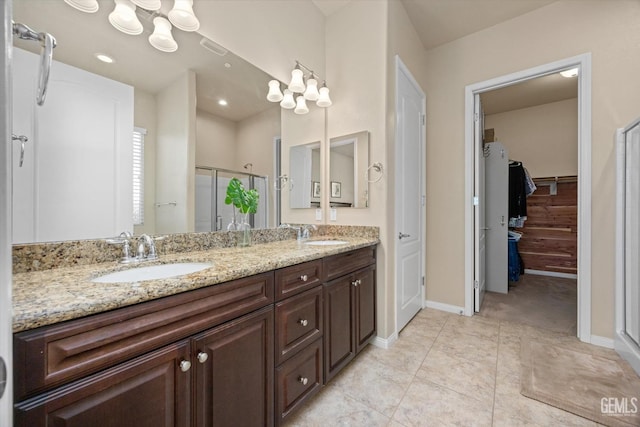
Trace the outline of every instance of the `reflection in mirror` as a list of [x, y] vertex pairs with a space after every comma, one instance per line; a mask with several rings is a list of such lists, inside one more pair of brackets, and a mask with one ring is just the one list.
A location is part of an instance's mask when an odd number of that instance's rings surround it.
[[368, 166], [369, 140], [369, 134], [365, 131], [330, 139], [330, 184], [331, 188], [330, 207], [344, 207], [363, 208], [368, 207], [368, 184], [366, 180], [366, 171]]
[[290, 208], [315, 208], [320, 207], [321, 192], [320, 177], [320, 141], [311, 143], [300, 145], [290, 147], [289, 153], [290, 167]]
[[[149, 44], [148, 37], [153, 31], [152, 15], [139, 7], [136, 12], [145, 30], [138, 36], [123, 34], [109, 24], [108, 15], [113, 9], [113, 1], [100, 1], [97, 13], [85, 14], [58, 0], [14, 1], [13, 19], [55, 36], [57, 40], [47, 101], [43, 107], [34, 108], [31, 93], [24, 94], [14, 88], [14, 132], [28, 136], [24, 168], [18, 168], [19, 150], [14, 149], [13, 171], [21, 176], [14, 175], [14, 218], [28, 218], [20, 227], [27, 232], [13, 243], [105, 238], [117, 235], [122, 231], [152, 234], [195, 232], [197, 208], [204, 205], [197, 191], [196, 165], [233, 171], [239, 178], [276, 176], [274, 169], [274, 144], [280, 133], [280, 107], [265, 100], [265, 88], [272, 77], [196, 32], [172, 31], [179, 48], [175, 53], [160, 52]], [[255, 219], [255, 227], [274, 226], [273, 203], [269, 203], [274, 187], [265, 184], [259, 207], [265, 208], [264, 217]], [[131, 141], [134, 126], [143, 134], [142, 172], [134, 177]], [[136, 182], [144, 201], [137, 211], [143, 213], [143, 220], [135, 225], [132, 217], [134, 193], [132, 182]], [[36, 77], [24, 73], [13, 64], [13, 76], [26, 76], [21, 86], [26, 92], [33, 91]], [[14, 47], [39, 53], [39, 45], [14, 39]], [[106, 64], [95, 59], [98, 52], [114, 57], [114, 63]], [[173, 3], [163, 0], [161, 13], [167, 14]], [[210, 222], [216, 223], [218, 215], [208, 212]], [[99, 90], [88, 82], [102, 84]], [[197, 15], [198, 0], [193, 6]]]

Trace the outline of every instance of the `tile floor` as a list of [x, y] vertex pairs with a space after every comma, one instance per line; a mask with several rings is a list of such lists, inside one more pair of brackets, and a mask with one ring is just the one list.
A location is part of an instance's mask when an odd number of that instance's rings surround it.
[[286, 426], [446, 426], [597, 426], [594, 422], [520, 395], [520, 341], [524, 338], [544, 339], [554, 343], [576, 346], [595, 353], [613, 354], [611, 350], [582, 343], [572, 336], [508, 320], [493, 319], [481, 316], [466, 317], [425, 308], [410, 322], [390, 349], [382, 349], [370, 345], [316, 396], [289, 419]]

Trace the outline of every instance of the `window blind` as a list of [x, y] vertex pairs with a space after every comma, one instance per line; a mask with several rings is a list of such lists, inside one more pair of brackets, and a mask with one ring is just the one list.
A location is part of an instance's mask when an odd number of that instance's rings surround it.
[[142, 225], [144, 222], [144, 140], [146, 133], [146, 129], [135, 127], [133, 133], [133, 217], [133, 221], [134, 225]]

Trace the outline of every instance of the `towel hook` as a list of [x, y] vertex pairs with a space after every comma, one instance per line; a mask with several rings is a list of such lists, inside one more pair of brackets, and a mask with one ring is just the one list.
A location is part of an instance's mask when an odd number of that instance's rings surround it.
[[[369, 166], [365, 172], [365, 180], [370, 183], [375, 183], [381, 180], [384, 175], [382, 163], [378, 162], [375, 162]], [[370, 171], [372, 170], [380, 174], [375, 179], [371, 179], [370, 175]]]

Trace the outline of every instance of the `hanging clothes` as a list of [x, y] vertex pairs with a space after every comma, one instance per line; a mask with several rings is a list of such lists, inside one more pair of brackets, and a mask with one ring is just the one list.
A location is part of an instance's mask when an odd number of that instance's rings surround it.
[[526, 186], [526, 175], [525, 170], [521, 162], [513, 161], [509, 165], [509, 218], [521, 218], [527, 216], [527, 206], [526, 199], [527, 195]]

